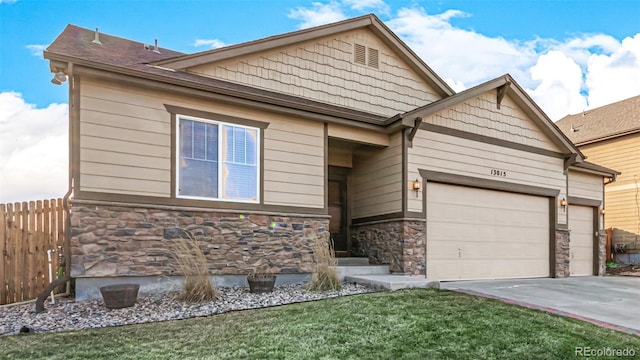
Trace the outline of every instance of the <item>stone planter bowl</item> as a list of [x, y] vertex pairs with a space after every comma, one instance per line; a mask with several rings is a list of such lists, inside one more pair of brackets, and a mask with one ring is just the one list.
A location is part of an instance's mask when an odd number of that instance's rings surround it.
[[116, 309], [130, 307], [136, 303], [139, 289], [139, 284], [119, 284], [117, 285], [112, 285], [101, 287], [100, 289], [105, 305], [109, 309]]

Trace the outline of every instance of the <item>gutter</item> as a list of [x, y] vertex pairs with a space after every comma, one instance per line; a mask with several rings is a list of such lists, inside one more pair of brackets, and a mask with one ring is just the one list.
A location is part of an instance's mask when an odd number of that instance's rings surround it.
[[66, 216], [65, 225], [65, 236], [62, 251], [65, 257], [65, 265], [64, 276], [50, 283], [37, 298], [35, 304], [35, 309], [36, 313], [41, 313], [45, 310], [44, 303], [55, 288], [63, 284], [67, 284], [67, 290], [65, 294], [70, 294], [71, 268], [71, 213], [71, 208], [69, 199], [73, 193], [74, 188], [73, 175], [72, 143], [73, 139], [72, 134], [72, 130], [74, 113], [73, 109], [78, 105], [73, 103], [73, 92], [75, 89], [75, 84], [73, 76], [73, 63], [69, 62], [67, 68], [67, 75], [69, 83], [69, 124], [69, 158], [68, 189], [63, 198], [63, 205]]
[[[76, 58], [45, 51], [44, 58], [53, 61], [75, 62], [76, 66], [82, 66], [76, 70], [96, 76], [102, 75], [101, 71], [119, 75], [128, 76], [145, 80], [150, 80], [165, 84], [191, 89], [203, 91], [211, 95], [217, 95], [219, 101], [225, 101], [229, 103], [234, 103], [233, 99], [240, 99], [265, 104], [269, 107], [273, 105], [328, 117], [333, 117], [358, 122], [370, 129], [381, 131], [385, 124], [384, 117], [374, 115], [345, 113], [337, 109], [328, 109], [312, 104], [300, 104], [288, 100], [275, 98], [265, 94], [253, 94], [233, 89], [223, 88], [213, 85], [196, 83], [192, 81], [155, 73], [145, 72], [138, 69], [127, 68], [106, 64], [101, 64]], [[331, 122], [330, 118], [324, 121]]]

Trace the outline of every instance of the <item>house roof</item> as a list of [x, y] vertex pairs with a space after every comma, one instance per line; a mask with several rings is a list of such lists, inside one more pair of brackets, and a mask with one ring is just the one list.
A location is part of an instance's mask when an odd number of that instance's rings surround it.
[[506, 74], [446, 98], [437, 101], [427, 105], [396, 116], [387, 121], [393, 120], [396, 121], [404, 119], [406, 120], [403, 122], [412, 121], [417, 117], [426, 117], [465, 101], [491, 90], [496, 90], [496, 101], [499, 101], [498, 89], [502, 88], [504, 94], [507, 92], [512, 95], [513, 100], [535, 121], [540, 128], [551, 140], [556, 145], [568, 153], [579, 155], [578, 163], [585, 157], [577, 148], [553, 122], [544, 112], [526, 93], [509, 74]]
[[588, 161], [584, 161], [582, 162], [573, 164], [571, 168], [575, 168], [578, 170], [583, 169], [581, 170], [586, 170], [591, 172], [595, 172], [601, 174], [605, 174], [610, 177], [614, 177], [621, 174], [621, 172], [605, 167], [596, 164]]
[[578, 146], [640, 132], [640, 95], [577, 114], [572, 115], [568, 115], [556, 122], [556, 125]]
[[425, 63], [373, 13], [362, 16], [321, 26], [273, 36], [257, 40], [206, 51], [157, 61], [153, 64], [178, 70], [184, 70], [188, 68], [213, 62], [263, 51], [336, 34], [361, 28], [368, 28], [373, 32], [398, 56], [406, 62], [419, 75], [432, 86], [444, 97], [455, 94], [454, 90]]
[[147, 46], [143, 43], [101, 33], [99, 35], [100, 44], [93, 43], [96, 32], [73, 25], [68, 25], [49, 47], [44, 51], [44, 58], [51, 60], [52, 72], [58, 66], [68, 71], [67, 63], [73, 63], [74, 72], [84, 68], [96, 69], [137, 78], [154, 80], [167, 84], [171, 84], [205, 91], [209, 93], [218, 94], [265, 104], [265, 106], [278, 106], [300, 110], [320, 116], [329, 116], [383, 127], [386, 118], [381, 116], [343, 107], [335, 106], [299, 97], [279, 93], [181, 71], [177, 71], [165, 67], [152, 65], [156, 62], [183, 56], [183, 53], [160, 47], [155, 52], [152, 46]]

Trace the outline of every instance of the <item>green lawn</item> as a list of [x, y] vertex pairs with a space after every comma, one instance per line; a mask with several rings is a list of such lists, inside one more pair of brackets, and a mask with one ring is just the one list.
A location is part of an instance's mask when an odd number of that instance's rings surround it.
[[640, 355], [640, 337], [617, 332], [586, 323], [502, 303], [495, 300], [474, 297], [454, 292], [422, 289], [360, 295], [271, 308], [230, 313], [203, 318], [73, 332], [21, 335], [0, 338], [0, 357], [12, 359], [182, 359], [186, 358], [235, 359], [522, 359], [576, 359], [575, 347], [632, 349]]

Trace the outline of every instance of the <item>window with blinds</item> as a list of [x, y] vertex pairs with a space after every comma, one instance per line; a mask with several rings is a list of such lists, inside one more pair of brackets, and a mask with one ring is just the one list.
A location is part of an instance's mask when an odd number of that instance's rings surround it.
[[205, 199], [229, 201], [258, 202], [259, 153], [259, 129], [250, 127], [178, 115], [177, 120], [178, 131], [177, 148], [177, 187], [176, 196], [183, 198]]

